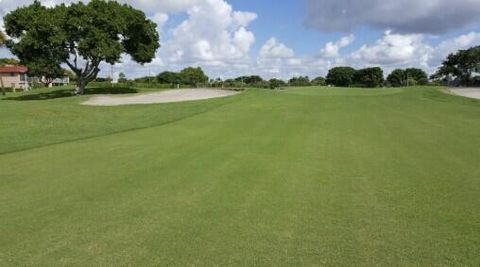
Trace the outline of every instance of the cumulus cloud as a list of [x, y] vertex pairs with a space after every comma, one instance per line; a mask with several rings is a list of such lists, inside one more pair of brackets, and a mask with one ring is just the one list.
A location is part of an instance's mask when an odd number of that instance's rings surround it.
[[289, 58], [294, 56], [294, 52], [293, 50], [277, 40], [277, 39], [272, 37], [262, 46], [259, 53], [260, 57], [265, 59], [270, 58]]
[[351, 54], [351, 58], [357, 61], [367, 65], [416, 65], [425, 67], [429, 58], [429, 56], [432, 52], [432, 48], [424, 43], [424, 37], [420, 34], [393, 34], [389, 31], [387, 31], [382, 39], [378, 40], [372, 45], [364, 45], [359, 49]]
[[[153, 14], [159, 12], [165, 13], [176, 12], [182, 12], [191, 7], [195, 5], [201, 4], [204, 0], [164, 0], [160, 1], [150, 0], [116, 0], [122, 3], [126, 3], [135, 7], [143, 10], [147, 13]], [[0, 0], [0, 11], [4, 14], [9, 12], [17, 7], [31, 4], [34, 0]], [[67, 4], [80, 1], [85, 2], [90, 2], [87, 0], [38, 0], [45, 6], [51, 7], [58, 4], [65, 3]]]
[[329, 69], [333, 67], [347, 65], [359, 68], [378, 66], [383, 68], [387, 74], [396, 68], [418, 67], [423, 69], [429, 73], [433, 73], [449, 53], [464, 49], [480, 44], [480, 33], [473, 32], [444, 40], [437, 45], [431, 45], [424, 34], [398, 34], [387, 30], [381, 38], [370, 44], [366, 44], [348, 54], [342, 54], [335, 48], [345, 46], [352, 42], [353, 37], [349, 36], [344, 37], [337, 41], [327, 43], [318, 56], [311, 55], [301, 58], [296, 57], [293, 50], [274, 38], [270, 39], [262, 48], [257, 61], [257, 71], [268, 77], [290, 77], [297, 73], [314, 77], [320, 75], [326, 75]]
[[154, 21], [156, 23], [159, 30], [160, 32], [164, 24], [168, 21], [169, 17], [168, 14], [164, 13], [156, 13], [151, 17], [152, 21]]
[[297, 65], [301, 64], [300, 60], [294, 58], [295, 54], [293, 50], [289, 47], [283, 43], [272, 37], [273, 38], [268, 39], [265, 44], [263, 44], [259, 52], [257, 60], [257, 70], [262, 73], [269, 77], [272, 77], [280, 74], [284, 68], [288, 65]]
[[[119, 2], [127, 3], [144, 11], [150, 19], [157, 23], [159, 32], [163, 32], [166, 23], [172, 15], [178, 13], [185, 14], [186, 18], [177, 25], [170, 28], [165, 32], [168, 37], [161, 36], [162, 46], [153, 62], [146, 66], [152, 68], [159, 69], [167, 64], [172, 68], [178, 69], [191, 64], [214, 67], [227, 65], [237, 68], [244, 68], [247, 63], [251, 47], [255, 41], [255, 35], [247, 28], [257, 17], [256, 13], [233, 10], [232, 6], [225, 0], [166, 0], [162, 1], [144, 0], [119, 0]], [[0, 14], [4, 15], [20, 6], [30, 4], [31, 0], [0, 0]], [[69, 4], [77, 0], [39, 0], [46, 6], [52, 6], [62, 3]], [[126, 56], [121, 64], [116, 67], [133, 69], [134, 63]]]
[[372, 44], [362, 46], [351, 54], [344, 57], [345, 62], [351, 65], [359, 67], [372, 66], [381, 66], [388, 72], [395, 68], [402, 67], [420, 67], [431, 73], [435, 71], [448, 54], [480, 44], [480, 33], [473, 32], [444, 40], [437, 45], [430, 45], [423, 34], [393, 34], [388, 30], [383, 37]]
[[480, 33], [475, 32], [471, 32], [451, 39], [443, 40], [434, 50], [430, 59], [429, 65], [434, 66], [438, 66], [444, 58], [445, 59], [449, 54], [461, 49], [466, 49], [476, 45], [480, 45]]
[[268, 79], [271, 78], [277, 78], [286, 79], [295, 76], [304, 75], [308, 75], [312, 77], [324, 73], [330, 64], [329, 61], [322, 58], [310, 57], [298, 57], [293, 49], [288, 46], [277, 39], [272, 37], [263, 44], [260, 50], [257, 58], [256, 65], [252, 66], [253, 73], [259, 74]]
[[248, 12], [233, 11], [232, 6], [222, 0], [206, 0], [200, 5], [195, 5], [187, 10], [188, 18], [172, 30], [172, 38], [166, 43], [165, 48], [174, 56], [169, 59], [173, 62], [181, 62], [190, 63], [201, 62], [212, 65], [223, 65], [227, 63], [235, 62], [247, 58], [251, 47], [255, 41], [255, 35], [247, 29], [248, 25], [256, 18], [256, 14]]
[[398, 32], [409, 33], [441, 33], [461, 28], [465, 26], [480, 22], [480, 1], [476, 0], [427, 0], [423, 1], [415, 0], [364, 0], [360, 1], [344, 0], [307, 0], [306, 4], [307, 10], [306, 24], [322, 31], [335, 32], [349, 32], [359, 26], [369, 26], [383, 30], [390, 29]]
[[326, 57], [338, 57], [340, 49], [345, 47], [351, 44], [355, 39], [354, 35], [352, 34], [347, 36], [346, 36], [335, 42], [328, 42], [325, 46], [320, 52], [321, 56]]

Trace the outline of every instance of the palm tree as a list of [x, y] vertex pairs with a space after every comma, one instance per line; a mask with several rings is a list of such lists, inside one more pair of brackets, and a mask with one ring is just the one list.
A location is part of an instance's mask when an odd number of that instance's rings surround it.
[[[5, 46], [6, 40], [7, 42], [7, 37], [4, 33], [0, 31], [0, 48]], [[5, 90], [4, 85], [3, 78], [4, 77], [0, 76], [0, 84], [2, 91], [2, 95], [5, 95]]]

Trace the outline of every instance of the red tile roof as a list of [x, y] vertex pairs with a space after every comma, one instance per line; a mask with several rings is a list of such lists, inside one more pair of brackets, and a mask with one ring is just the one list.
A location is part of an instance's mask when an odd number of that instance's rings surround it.
[[26, 73], [28, 72], [28, 68], [25, 66], [1, 66], [0, 69], [0, 73], [19, 73], [21, 74]]

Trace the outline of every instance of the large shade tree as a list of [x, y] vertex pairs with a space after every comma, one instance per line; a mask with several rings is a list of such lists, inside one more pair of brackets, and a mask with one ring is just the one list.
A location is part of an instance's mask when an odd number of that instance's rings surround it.
[[80, 2], [69, 5], [62, 4], [51, 8], [45, 7], [38, 1], [28, 6], [18, 8], [4, 17], [4, 21], [6, 32], [12, 39], [6, 43], [13, 54], [19, 58], [22, 64], [27, 65], [34, 75], [50, 78], [63, 74], [61, 65], [66, 65], [76, 74], [77, 78], [76, 94], [83, 94], [87, 84], [95, 79], [100, 71], [100, 63], [105, 62], [111, 64], [119, 63], [123, 54], [129, 54], [133, 60], [141, 64], [151, 62], [159, 46], [159, 37], [155, 23], [147, 19], [144, 13], [125, 4], [120, 4], [114, 1], [93, 0], [86, 4]]
[[448, 80], [452, 78], [457, 79], [461, 85], [474, 85], [475, 81], [473, 75], [475, 73], [480, 72], [480, 46], [476, 46], [469, 49], [463, 50], [459, 50], [458, 52], [450, 54], [443, 62], [441, 67], [438, 70], [432, 77], [434, 79], [440, 79], [444, 78]]

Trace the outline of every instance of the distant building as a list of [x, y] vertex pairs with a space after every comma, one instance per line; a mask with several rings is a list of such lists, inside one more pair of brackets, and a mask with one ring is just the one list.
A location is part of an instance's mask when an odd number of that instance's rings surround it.
[[[69, 84], [70, 83], [70, 79], [68, 76], [64, 76], [66, 77], [58, 78], [54, 79], [48, 86], [49, 87], [61, 86], [65, 86]], [[29, 79], [30, 83], [42, 84], [46, 84], [46, 80], [44, 77], [40, 78], [36, 77], [30, 77]]]
[[[5, 66], [0, 66], [0, 76], [3, 82], [3, 86], [7, 88], [11, 88], [15, 91], [16, 89], [27, 90], [31, 89], [33, 84], [38, 83], [42, 83], [43, 79], [36, 77], [28, 77], [28, 68], [25, 66], [7, 65]], [[67, 86], [70, 82], [70, 78], [66, 75], [65, 77], [57, 78], [53, 80], [49, 87], [58, 86]]]
[[70, 79], [69, 76], [64, 76], [66, 77], [58, 78], [54, 79], [51, 85], [52, 86], [65, 86], [69, 84], [70, 83]]
[[30, 88], [29, 81], [27, 73], [29, 69], [25, 66], [21, 66], [7, 65], [0, 67], [0, 76], [3, 83], [3, 86], [8, 88], [17, 89], [27, 90]]

